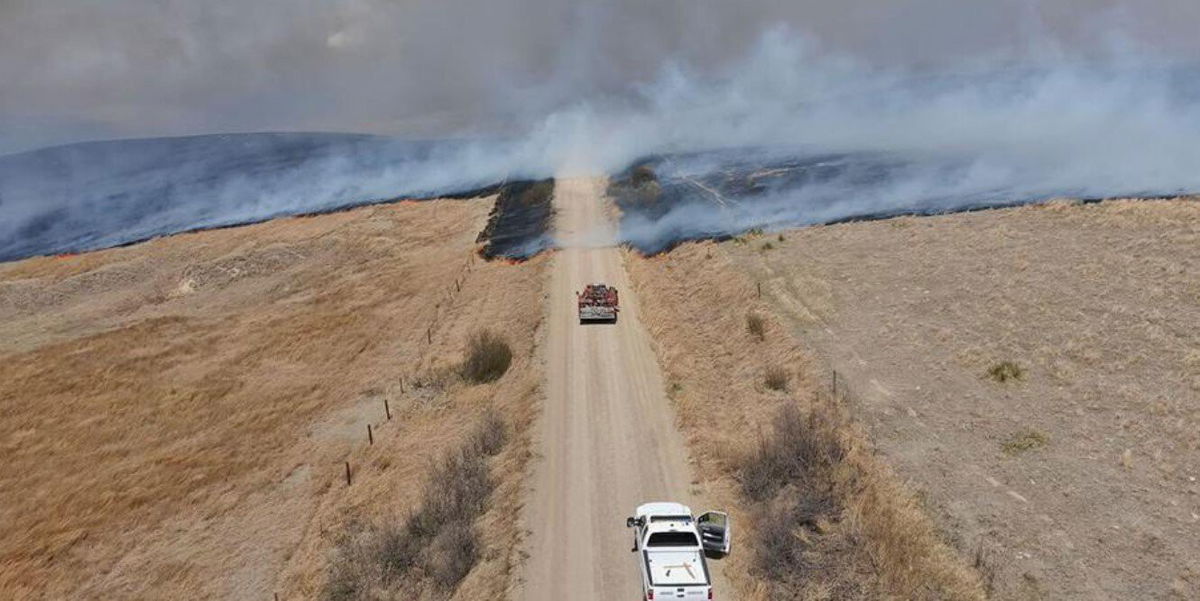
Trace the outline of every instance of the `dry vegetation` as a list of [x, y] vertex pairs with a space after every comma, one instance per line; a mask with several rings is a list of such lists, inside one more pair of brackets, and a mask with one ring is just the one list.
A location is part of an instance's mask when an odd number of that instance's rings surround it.
[[509, 367], [512, 359], [512, 351], [510, 346], [503, 337], [494, 333], [490, 330], [484, 329], [472, 335], [469, 342], [466, 356], [459, 371], [464, 379], [473, 383], [485, 383], [494, 381], [502, 377]]
[[1024, 376], [1024, 369], [1012, 361], [1003, 361], [994, 364], [987, 369], [987, 377], [997, 382], [1003, 383], [1014, 380], [1021, 380]]
[[747, 314], [747, 331], [760, 340], [765, 340], [765, 321], [763, 317], [756, 313], [752, 312]]
[[[772, 253], [756, 253], [752, 245], [720, 244], [712, 254], [732, 261], [787, 331], [838, 372], [854, 415], [891, 466], [918, 490], [924, 505], [962, 555], [971, 555], [991, 584], [995, 599], [1198, 599], [1200, 591], [1200, 418], [1200, 203], [1190, 200], [1066, 203], [935, 217], [834, 225], [793, 231]], [[679, 266], [688, 253], [664, 261]]]
[[[475, 235], [486, 219], [489, 202], [436, 201], [390, 205], [158, 239], [139, 245], [76, 256], [39, 258], [0, 265], [0, 432], [5, 460], [0, 468], [0, 597], [7, 599], [178, 599], [183, 598], [316, 599], [328, 586], [333, 550], [346, 533], [421, 515], [423, 489], [436, 496], [437, 470], [476, 469], [479, 459], [447, 460], [459, 448], [487, 448], [489, 511], [459, 515], [425, 542], [429, 549], [456, 548], [464, 532], [474, 535], [476, 567], [462, 578], [469, 557], [448, 555], [422, 567], [438, 585], [429, 594], [460, 599], [495, 598], [504, 595], [519, 533], [509, 517], [516, 512], [540, 381], [531, 360], [542, 315], [543, 259], [517, 266], [474, 259]], [[468, 383], [458, 376], [472, 334], [486, 327], [511, 351], [502, 371], [490, 358], [483, 383]], [[475, 433], [490, 410], [503, 417], [506, 445]], [[353, 484], [346, 486], [344, 462], [352, 466]]]
[[[655, 341], [683, 433], [687, 437], [710, 502], [730, 509], [740, 527], [725, 572], [743, 598], [846, 599], [984, 599], [984, 585], [979, 574], [944, 542], [914, 496], [873, 453], [862, 431], [849, 420], [844, 406], [829, 394], [827, 373], [771, 315], [769, 306], [757, 297], [755, 286], [711, 243], [685, 244], [668, 254], [652, 258], [628, 257], [629, 267], [643, 305], [641, 314]], [[787, 392], [763, 384], [763, 374], [779, 370], [788, 381]], [[751, 331], [743, 317], [747, 312], [763, 316], [763, 335]]]
[[1006, 440], [1002, 445], [1003, 450], [1010, 455], [1016, 455], [1026, 451], [1037, 449], [1043, 447], [1049, 443], [1049, 439], [1047, 435], [1038, 431], [1029, 429], [1025, 429], [1015, 433]]
[[786, 391], [790, 380], [790, 375], [784, 366], [773, 365], [766, 368], [763, 380], [763, 384], [768, 390], [777, 391]]
[[486, 414], [475, 432], [460, 449], [452, 451], [435, 464], [425, 485], [418, 509], [402, 521], [396, 515], [383, 517], [376, 523], [351, 525], [342, 535], [329, 568], [330, 575], [321, 597], [330, 601], [362, 601], [396, 599], [449, 598], [478, 561], [484, 545], [475, 523], [487, 510], [496, 484], [487, 461], [502, 450], [507, 438], [507, 425], [493, 410]]

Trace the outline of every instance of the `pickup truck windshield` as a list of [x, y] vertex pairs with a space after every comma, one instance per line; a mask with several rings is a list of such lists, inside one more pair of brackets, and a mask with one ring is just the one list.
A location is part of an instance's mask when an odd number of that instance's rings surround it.
[[647, 542], [647, 547], [695, 547], [699, 546], [696, 536], [690, 532], [660, 532], [651, 534]]

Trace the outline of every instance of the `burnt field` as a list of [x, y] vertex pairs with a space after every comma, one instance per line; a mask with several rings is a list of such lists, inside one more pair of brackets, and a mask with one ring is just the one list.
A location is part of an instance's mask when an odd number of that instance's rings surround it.
[[[368, 204], [436, 198], [474, 199], [499, 195], [488, 225], [478, 238], [486, 258], [525, 259], [554, 245], [549, 233], [552, 166], [535, 166], [518, 141], [474, 140], [411, 141], [377, 136], [338, 134], [238, 134], [83, 143], [0, 157], [0, 261], [121, 246], [176, 233], [249, 224], [284, 216], [328, 213]], [[927, 215], [1036, 203], [1055, 198], [1166, 197], [1192, 193], [1187, 179], [1153, 179], [1140, 167], [1112, 177], [1097, 176], [1094, 169], [1057, 171], [1037, 162], [1037, 157], [983, 156], [962, 152], [833, 151], [832, 147], [746, 147], [646, 156], [613, 175], [608, 192], [621, 210], [620, 241], [650, 255], [689, 240], [728, 238], [747, 232], [909, 215]]]
[[548, 179], [539, 181], [522, 181], [507, 183], [499, 187], [499, 194], [485, 227], [478, 235], [477, 242], [485, 244], [480, 253], [487, 259], [501, 258], [516, 259], [526, 259], [552, 247], [553, 241], [549, 231], [553, 214], [552, 204], [554, 187], [554, 180]]
[[1146, 187], [1134, 184], [1109, 187], [1067, 178], [1047, 178], [1040, 171], [1027, 173], [1011, 165], [991, 165], [982, 159], [944, 155], [906, 156], [884, 153], [822, 153], [798, 149], [731, 149], [657, 156], [642, 159], [613, 178], [609, 191], [622, 211], [621, 240], [644, 253], [655, 255], [688, 240], [726, 239], [748, 231], [886, 218], [904, 215], [929, 215], [1030, 204], [1061, 197], [1090, 200], [1117, 197], [1168, 197], [1195, 192], [1187, 189]]
[[502, 153], [477, 154], [501, 142], [408, 141], [376, 136], [337, 134], [238, 134], [83, 143], [0, 157], [0, 262], [32, 256], [86, 251], [128, 244], [164, 235], [259, 222], [280, 216], [325, 213], [362, 205], [406, 199], [485, 197], [496, 193], [516, 174], [497, 159]]

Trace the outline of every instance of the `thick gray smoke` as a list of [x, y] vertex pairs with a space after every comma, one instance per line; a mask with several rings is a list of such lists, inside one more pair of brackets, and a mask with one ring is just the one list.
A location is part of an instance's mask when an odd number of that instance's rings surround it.
[[[76, 153], [83, 165], [56, 159], [53, 185], [0, 173], [0, 246], [17, 255], [59, 247], [102, 245], [154, 234], [417, 193], [455, 191], [500, 179], [577, 172], [615, 172], [648, 155], [672, 155], [663, 176], [702, 184], [737, 161], [837, 155], [850, 167], [801, 186], [782, 186], [750, 200], [732, 198], [717, 211], [702, 192], [666, 213], [626, 220], [624, 236], [637, 243], [734, 232], [741, 228], [826, 221], [856, 214], [964, 206], [972, 202], [1019, 201], [1060, 194], [1103, 196], [1200, 190], [1197, 68], [1199, 4], [1188, 0], [848, 0], [844, 2], [756, 0], [613, 0], [606, 2], [419, 0], [111, 0], [106, 2], [11, 0], [0, 5], [0, 154], [78, 140], [243, 131], [345, 131], [455, 141], [430, 150], [392, 149], [340, 153], [333, 144], [297, 169], [289, 154], [278, 168], [234, 169], [234, 177], [208, 177], [226, 152], [216, 147], [186, 160], [164, 153], [154, 166], [113, 158], [113, 165]], [[169, 191], [161, 201], [112, 208], [131, 187]], [[23, 247], [29, 233], [47, 234], [58, 245]]]
[[238, 131], [334, 131], [433, 137], [506, 129], [513, 134], [558, 108], [608, 95], [623, 95], [654, 79], [665, 62], [686, 63], [702, 75], [730, 69], [767, 30], [782, 26], [812, 39], [822, 50], [892, 67], [956, 68], [966, 62], [1006, 58], [1040, 61], [1058, 54], [1085, 55], [1105, 46], [1114, 32], [1164, 55], [1195, 58], [1200, 47], [1193, 25], [1200, 20], [1200, 4], [1189, 0], [756, 0], [608, 0], [604, 2], [545, 0], [294, 0], [5, 0], [0, 6], [0, 154], [86, 139], [202, 134]]
[[[555, 117], [562, 129], [547, 138], [574, 141], [562, 152], [571, 165], [611, 172], [647, 155], [684, 154], [664, 162], [658, 175], [697, 184], [691, 199], [676, 197], [671, 211], [626, 219], [623, 238], [651, 250], [676, 239], [735, 233], [750, 228], [825, 222], [864, 215], [938, 211], [1037, 200], [1055, 196], [1100, 197], [1194, 193], [1200, 190], [1200, 73], [1197, 66], [1119, 49], [1088, 57], [1061, 55], [1038, 62], [986, 62], [950, 73], [874, 67], [842, 56], [820, 54], [789, 30], [768, 32], [747, 58], [718, 77], [705, 77], [674, 68], [641, 91], [641, 104], [603, 110], [587, 109]], [[821, 178], [777, 186], [751, 198], [726, 197], [714, 188], [723, 173], [766, 171], [788, 160], [832, 156]]]
[[[525, 160], [514, 154], [515, 144], [501, 141], [453, 141], [413, 142], [381, 137], [338, 134], [244, 134], [95, 142], [58, 147], [0, 158], [0, 261], [33, 255], [103, 248], [175, 232], [259, 221], [276, 216], [326, 211], [401, 197], [429, 197], [488, 188], [511, 177], [523, 177]], [[554, 170], [543, 167], [538, 173], [550, 173]]]

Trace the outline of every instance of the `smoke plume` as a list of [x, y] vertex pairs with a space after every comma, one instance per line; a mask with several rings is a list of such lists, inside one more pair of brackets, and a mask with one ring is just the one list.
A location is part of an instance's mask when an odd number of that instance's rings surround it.
[[[1200, 6], [1187, 0], [983, 0], [821, 1], [615, 0], [610, 2], [362, 0], [133, 0], [46, 2], [15, 0], [0, 9], [0, 154], [87, 140], [259, 131], [337, 131], [390, 135], [370, 141], [314, 136], [254, 142], [245, 137], [169, 143], [169, 153], [147, 142], [75, 146], [0, 159], [0, 254], [6, 257], [108, 245], [159, 234], [402, 196], [457, 191], [502, 180], [568, 173], [614, 173], [654, 156], [665, 185], [678, 184], [671, 206], [625, 220], [623, 237], [648, 249], [677, 239], [899, 211], [931, 211], [1066, 195], [1170, 194], [1200, 190], [1198, 37], [1192, 31]], [[750, 176], [778, 164], [802, 165], [797, 176], [744, 193], [720, 181], [731, 170]]]

